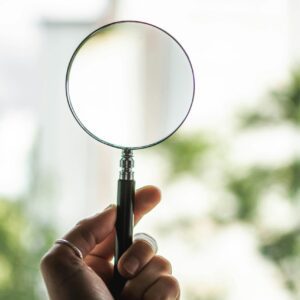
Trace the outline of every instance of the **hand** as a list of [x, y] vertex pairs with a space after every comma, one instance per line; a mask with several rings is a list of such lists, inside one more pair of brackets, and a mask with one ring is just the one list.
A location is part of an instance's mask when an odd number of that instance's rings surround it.
[[[113, 299], [108, 287], [112, 278], [113, 268], [111, 261], [114, 251], [114, 226], [116, 219], [116, 206], [111, 206], [101, 213], [81, 221], [67, 234], [63, 238], [73, 244], [80, 249], [83, 255], [82, 261], [71, 248], [65, 245], [55, 244], [43, 258], [41, 262], [41, 269], [48, 291], [51, 300], [109, 300]], [[120, 259], [118, 265], [119, 273], [128, 279], [122, 294], [122, 299], [131, 300], [143, 299], [147, 300], [162, 299], [179, 299], [180, 292], [178, 282], [171, 274], [171, 265], [165, 258], [155, 255], [150, 245], [142, 240], [138, 240], [126, 251]], [[152, 186], [148, 186], [136, 191], [134, 217], [136, 223], [148, 212], [154, 208], [160, 201], [160, 193], [158, 189]]]

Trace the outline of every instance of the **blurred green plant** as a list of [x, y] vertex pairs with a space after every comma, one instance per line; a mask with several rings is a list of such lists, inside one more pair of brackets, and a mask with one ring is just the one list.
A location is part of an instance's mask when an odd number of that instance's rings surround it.
[[238, 207], [235, 217], [242, 220], [250, 222], [255, 218], [257, 205], [259, 202], [261, 193], [272, 184], [272, 177], [274, 173], [270, 170], [258, 167], [253, 167], [244, 175], [240, 175], [235, 173], [228, 176], [227, 179], [227, 184], [226, 188], [235, 196], [235, 199], [237, 199]]
[[0, 199], [0, 271], [0, 299], [11, 300], [30, 300], [41, 299], [40, 292], [40, 285], [39, 262], [40, 258], [49, 246], [54, 237], [54, 229], [47, 224], [43, 224], [30, 216], [26, 212], [25, 204], [23, 200], [14, 201], [6, 199]]
[[[281, 273], [286, 286], [294, 295], [295, 299], [299, 299], [300, 293], [300, 229], [298, 224], [288, 230], [276, 230], [267, 235], [268, 230], [258, 223], [258, 209], [265, 196], [267, 191], [273, 187], [279, 187], [286, 197], [283, 201], [288, 201], [296, 211], [300, 203], [300, 152], [297, 156], [291, 157], [289, 163], [268, 167], [256, 164], [241, 172], [230, 168], [230, 164], [222, 164], [217, 171], [224, 180], [224, 191], [235, 199], [237, 206], [231, 218], [226, 222], [245, 222], [256, 230], [260, 253], [271, 261]], [[300, 129], [300, 70], [296, 70], [291, 73], [290, 79], [285, 86], [271, 92], [265, 101], [255, 109], [242, 111], [238, 116], [240, 126], [236, 129], [241, 135], [244, 130], [262, 130], [271, 126], [290, 123], [296, 131]], [[194, 133], [190, 136], [176, 135], [161, 145], [157, 150], [161, 151], [170, 166], [168, 178], [174, 180], [187, 173], [192, 175], [202, 181], [201, 174], [209, 167], [206, 163], [209, 155], [211, 160], [221, 160], [214, 148], [221, 148], [225, 145], [217, 142], [211, 143], [206, 134], [200, 133]], [[195, 217], [186, 222], [180, 218], [176, 225], [174, 220], [166, 224], [161, 224], [157, 227], [164, 233], [171, 234], [173, 229], [178, 234], [178, 226], [189, 237], [189, 231], [194, 230], [193, 222], [200, 222]], [[203, 295], [199, 295], [192, 291], [186, 291], [187, 295], [191, 294], [193, 299], [203, 299]], [[211, 215], [214, 221], [222, 226], [217, 216]], [[226, 156], [221, 158], [226, 160]]]
[[266, 100], [262, 101], [261, 105], [258, 109], [248, 110], [241, 113], [240, 119], [242, 127], [247, 127], [257, 125], [271, 125], [275, 123], [279, 123], [284, 121], [288, 121], [288, 122], [298, 126], [300, 125], [300, 73], [298, 69], [295, 69], [290, 75], [290, 79], [288, 83], [284, 86], [278, 89], [271, 91], [269, 95]]
[[264, 193], [272, 187], [275, 186], [280, 187], [288, 196], [287, 201], [292, 201], [296, 202], [299, 200], [300, 186], [299, 182], [300, 176], [300, 160], [296, 157], [293, 161], [285, 165], [278, 167], [269, 167], [269, 168], [258, 166], [254, 166], [249, 169], [246, 174], [232, 173], [226, 176], [227, 178], [227, 184], [226, 188], [233, 194], [238, 201], [238, 209], [236, 217], [242, 220], [252, 222], [256, 217], [256, 209], [262, 198]]
[[[262, 191], [265, 187], [269, 188], [271, 184], [279, 186], [284, 190], [287, 197], [284, 201], [291, 201], [296, 211], [300, 200], [300, 152], [294, 157], [292, 157], [290, 162], [277, 168], [268, 168], [259, 176], [255, 170], [249, 170], [248, 175], [240, 180], [236, 178], [234, 182], [239, 182], [237, 190], [241, 189], [245, 192], [239, 196], [239, 203], [247, 201], [248, 205], [244, 214], [245, 217], [251, 215], [255, 218], [255, 210], [258, 202], [262, 199], [263, 195]], [[269, 98], [262, 104], [266, 109], [258, 109], [245, 114], [240, 123], [246, 128], [252, 128], [254, 125], [259, 130], [265, 126], [269, 126], [274, 124], [279, 125], [287, 122], [294, 126], [296, 130], [300, 130], [300, 70], [294, 70], [291, 74], [289, 82], [281, 88], [271, 92]], [[274, 234], [265, 241], [264, 236], [260, 237], [261, 246], [260, 247], [261, 253], [276, 264], [285, 280], [287, 287], [295, 293], [295, 297], [300, 294], [300, 282], [299, 271], [293, 272], [295, 268], [300, 270], [300, 229], [296, 227], [287, 232]], [[252, 185], [246, 192], [242, 187]], [[256, 183], [252, 181], [255, 178]], [[293, 268], [287, 267], [292, 265]]]
[[39, 269], [40, 260], [44, 253], [48, 250], [56, 235], [55, 224], [48, 224], [33, 208], [36, 204], [33, 198], [38, 198], [37, 189], [42, 188], [43, 197], [49, 193], [49, 185], [51, 188], [51, 180], [48, 180], [46, 184], [40, 187], [42, 178], [38, 172], [39, 135], [37, 136], [28, 158], [29, 172], [28, 176], [29, 182], [26, 193], [17, 199], [0, 198], [0, 298], [2, 300], [39, 300], [45, 297]]
[[209, 139], [207, 135], [203, 133], [196, 132], [194, 133], [184, 135], [176, 134], [164, 142], [160, 144], [157, 148], [164, 156], [168, 165], [169, 171], [169, 179], [172, 180], [186, 173], [188, 173], [197, 176], [201, 169], [201, 165], [205, 162], [204, 159], [205, 158], [204, 154], [208, 152], [213, 146], [213, 142]]

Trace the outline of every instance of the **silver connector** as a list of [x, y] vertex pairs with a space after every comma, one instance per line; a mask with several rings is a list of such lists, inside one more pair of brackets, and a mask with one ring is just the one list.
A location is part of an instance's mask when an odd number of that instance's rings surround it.
[[132, 150], [128, 149], [124, 149], [122, 152], [122, 156], [120, 162], [120, 172], [119, 179], [126, 180], [133, 180], [134, 178], [134, 174], [133, 169], [134, 165], [133, 154]]

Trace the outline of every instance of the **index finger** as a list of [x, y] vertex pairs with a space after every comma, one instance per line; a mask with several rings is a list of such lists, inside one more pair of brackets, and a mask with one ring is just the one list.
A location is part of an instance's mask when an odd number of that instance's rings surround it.
[[[116, 208], [117, 207], [113, 206], [109, 209], [105, 210], [101, 213], [95, 215], [89, 218], [84, 219], [81, 221], [62, 238], [69, 242], [74, 246], [79, 249], [82, 254], [83, 258], [99, 243], [101, 243], [114, 229], [115, 222], [116, 218]], [[60, 257], [65, 261], [71, 261], [72, 257], [74, 259], [72, 261], [80, 261], [74, 250], [70, 247], [63, 245], [58, 244], [54, 244], [52, 248], [45, 255], [42, 260], [43, 261], [42, 266], [47, 266], [49, 261], [60, 261]], [[64, 259], [66, 255], [70, 258], [70, 260], [66, 260]]]
[[[136, 191], [135, 199], [134, 212], [134, 222], [135, 224], [146, 214], [150, 211], [160, 202], [161, 196], [161, 192], [157, 187], [149, 185], [141, 188]], [[115, 244], [115, 233], [111, 232], [103, 242], [98, 245], [91, 251], [90, 255], [92, 256], [99, 257], [103, 259], [110, 259], [113, 257]]]
[[88, 218], [82, 220], [70, 231], [62, 238], [70, 242], [78, 247], [82, 253], [83, 258], [98, 244], [105, 240], [105, 239], [114, 229], [116, 218], [116, 209], [114, 205], [108, 209], [100, 213]]

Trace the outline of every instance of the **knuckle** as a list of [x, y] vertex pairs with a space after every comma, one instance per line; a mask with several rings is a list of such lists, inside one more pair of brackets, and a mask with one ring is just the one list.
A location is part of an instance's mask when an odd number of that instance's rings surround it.
[[50, 261], [51, 261], [50, 255], [47, 253], [44, 255], [43, 256], [40, 261], [40, 268], [42, 271], [45, 270], [50, 266], [48, 265], [51, 265]]
[[66, 256], [66, 252], [61, 248], [57, 247], [53, 247], [41, 258], [40, 263], [40, 268], [42, 272], [43, 273], [47, 273], [52, 272], [56, 273], [60, 272], [66, 268], [67, 268], [78, 265], [78, 261], [77, 257], [70, 256]]
[[76, 229], [81, 238], [88, 244], [90, 243], [93, 238], [93, 236], [89, 229], [86, 225], [86, 221], [82, 221], [79, 225], [75, 226], [77, 227]]
[[159, 267], [159, 269], [163, 272], [169, 273], [172, 274], [172, 266], [170, 262], [170, 261], [165, 258], [161, 256], [155, 256], [155, 262]]
[[180, 286], [178, 281], [174, 276], [170, 276], [171, 275], [167, 276], [161, 276], [161, 279], [160, 279], [165, 288], [166, 291], [172, 292], [173, 295], [175, 291], [178, 296], [180, 290]]
[[64, 262], [64, 260], [61, 256], [61, 255], [56, 254], [53, 250], [51, 251], [50, 251], [43, 256], [40, 262], [40, 267], [43, 272], [46, 271], [56, 270], [62, 266]]
[[76, 260], [71, 257], [67, 259], [66, 258], [63, 252], [59, 251], [59, 249], [54, 247], [47, 253], [41, 258], [40, 265], [41, 272], [44, 278], [45, 282], [49, 281], [54, 283], [57, 288], [58, 288], [65, 282], [72, 278], [74, 274], [78, 273], [82, 270], [82, 266]]
[[82, 225], [86, 224], [87, 220], [87, 218], [84, 218], [82, 219], [76, 223], [76, 227], [82, 226]]
[[144, 295], [143, 300], [147, 300], [160, 299], [164, 300], [171, 299], [179, 299], [180, 293], [180, 288], [177, 279], [170, 275], [164, 275], [160, 276], [156, 283], [152, 288], [148, 289]]

